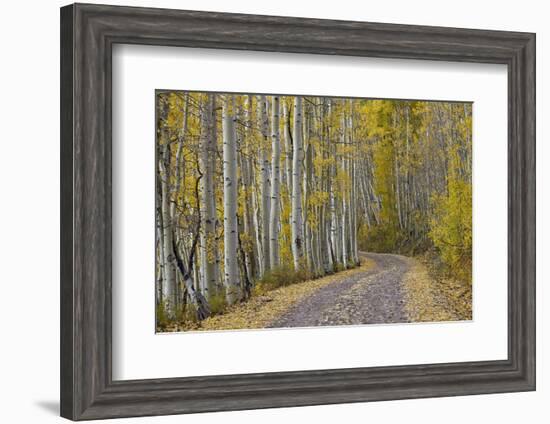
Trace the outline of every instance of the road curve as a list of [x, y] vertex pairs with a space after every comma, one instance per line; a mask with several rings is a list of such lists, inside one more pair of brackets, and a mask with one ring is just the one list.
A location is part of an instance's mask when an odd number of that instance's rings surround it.
[[299, 302], [268, 326], [272, 328], [291, 327], [301, 327], [368, 324], [409, 322], [404, 306], [403, 278], [410, 267], [410, 259], [399, 255], [389, 254], [361, 253], [361, 255], [374, 261], [376, 265], [373, 269], [338, 280], [320, 289], [307, 298]]

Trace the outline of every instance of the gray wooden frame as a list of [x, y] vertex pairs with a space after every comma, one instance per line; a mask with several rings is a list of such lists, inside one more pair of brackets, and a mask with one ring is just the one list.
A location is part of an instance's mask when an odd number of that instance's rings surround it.
[[[76, 4], [61, 8], [61, 380], [61, 415], [74, 420], [278, 407], [535, 390], [535, 34], [527, 33], [397, 25], [296, 18]], [[114, 43], [233, 49], [506, 64], [509, 84], [508, 101], [508, 284], [509, 290], [508, 359], [492, 361], [197, 377], [124, 381], [113, 381], [111, 377], [111, 174], [111, 51]]]

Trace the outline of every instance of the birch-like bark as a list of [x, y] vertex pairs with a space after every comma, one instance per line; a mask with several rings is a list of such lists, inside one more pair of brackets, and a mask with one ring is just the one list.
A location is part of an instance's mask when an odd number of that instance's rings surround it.
[[290, 117], [287, 103], [285, 100], [283, 103], [283, 126], [284, 128], [283, 133], [284, 137], [285, 159], [285, 169], [287, 188], [289, 195], [290, 199], [292, 195], [292, 145], [290, 131]]
[[214, 167], [216, 139], [215, 98], [215, 94], [208, 94], [207, 104], [203, 113], [201, 136], [201, 165], [203, 175], [201, 179], [202, 208], [201, 215], [202, 224], [201, 241], [201, 257], [203, 277], [204, 281], [202, 286], [203, 294], [208, 301], [216, 294], [216, 287], [219, 280], [217, 262], [218, 251], [216, 243], [216, 236], [215, 232], [216, 222], [216, 200], [214, 184]]
[[353, 146], [354, 155], [351, 159], [351, 206], [351, 230], [352, 258], [354, 266], [359, 264], [359, 259], [357, 245], [357, 215], [358, 203], [357, 198], [358, 194], [357, 185], [357, 170], [356, 172], [357, 159], [359, 156], [358, 145], [355, 139], [354, 113], [353, 106], [353, 101], [350, 101], [350, 114], [349, 118], [350, 136], [350, 142]]
[[189, 94], [185, 93], [185, 97], [183, 110], [182, 127], [181, 132], [178, 138], [178, 146], [176, 156], [174, 175], [173, 200], [170, 205], [170, 212], [173, 219], [176, 217], [176, 204], [178, 200], [181, 185], [182, 175], [185, 175], [183, 156], [183, 147], [186, 140], [189, 110]]
[[243, 147], [241, 147], [241, 160], [242, 164], [241, 167], [242, 181], [244, 188], [245, 201], [243, 206], [244, 212], [243, 222], [244, 232], [247, 236], [249, 243], [245, 250], [245, 263], [249, 281], [253, 281], [255, 276], [257, 276], [260, 268], [259, 262], [261, 252], [259, 251], [257, 233], [258, 230], [256, 221], [254, 220], [255, 216], [254, 179], [254, 166], [250, 147], [252, 139], [251, 133], [252, 117], [252, 104], [253, 106], [252, 96], [248, 95], [246, 98], [245, 113], [245, 130]]
[[[174, 169], [171, 168], [171, 161], [168, 162], [169, 172], [173, 172], [173, 184], [170, 188], [170, 213], [173, 237], [177, 245], [179, 239], [176, 229], [180, 213], [177, 209], [177, 206], [180, 202], [180, 191], [182, 175], [185, 175], [185, 163], [183, 160], [183, 148], [186, 137], [188, 124], [189, 94], [184, 94], [184, 104], [182, 112], [182, 126], [181, 131], [178, 137], [178, 146], [177, 148]], [[176, 277], [174, 284], [175, 286], [175, 291], [176, 307], [179, 306], [179, 302], [182, 298], [180, 291], [180, 286], [177, 273], [175, 273]]]
[[163, 281], [163, 286], [162, 291], [165, 310], [167, 317], [171, 319], [175, 318], [176, 292], [176, 271], [174, 257], [172, 253], [173, 236], [174, 238], [172, 220], [170, 212], [170, 191], [168, 181], [166, 162], [169, 157], [169, 150], [167, 145], [162, 146], [163, 151], [162, 156], [159, 161], [159, 165], [161, 182], [161, 208], [163, 228], [162, 229], [163, 235], [164, 269], [165, 277]]
[[[347, 191], [346, 182], [343, 182], [343, 187], [341, 195], [342, 199], [341, 224], [341, 250], [342, 254], [341, 258], [342, 266], [347, 269], [347, 245], [348, 241], [347, 230], [347, 218], [348, 214], [347, 205], [348, 198], [347, 197]], [[346, 151], [346, 125], [345, 110], [342, 115], [341, 136], [341, 142], [343, 146], [345, 153]], [[347, 174], [347, 154], [343, 153], [341, 160], [341, 167], [345, 174]]]
[[[265, 273], [263, 257], [262, 238], [261, 224], [262, 222], [262, 203], [261, 188], [258, 183], [258, 174], [257, 169], [261, 167], [254, 159], [260, 157], [261, 146], [258, 150], [258, 154], [250, 155], [249, 159], [250, 173], [252, 189], [251, 197], [252, 205], [251, 204], [252, 212], [252, 220], [254, 228], [254, 234], [256, 242], [256, 255], [255, 257], [257, 265], [257, 272], [256, 276], [259, 278]], [[260, 108], [259, 103], [257, 103], [258, 108]]]
[[303, 251], [303, 247], [302, 200], [302, 192], [301, 188], [302, 176], [303, 149], [302, 142], [302, 98], [296, 95], [294, 104], [293, 147], [293, 171], [292, 180], [293, 184], [292, 193], [292, 224], [291, 228], [292, 240], [292, 249], [294, 260], [294, 265], [295, 269], [299, 269], [302, 265]]
[[280, 262], [279, 253], [279, 239], [280, 217], [280, 144], [279, 117], [279, 97], [273, 95], [272, 100], [272, 157], [271, 200], [270, 225], [269, 231], [270, 241], [270, 263], [271, 267], [278, 267]]
[[314, 269], [313, 252], [313, 240], [311, 224], [308, 215], [311, 209], [310, 201], [309, 197], [312, 190], [313, 178], [313, 157], [314, 153], [313, 146], [310, 142], [310, 128], [311, 120], [308, 112], [305, 112], [303, 118], [304, 124], [304, 138], [303, 142], [304, 148], [304, 168], [303, 172], [304, 176], [303, 181], [303, 192], [302, 194], [304, 207], [303, 214], [304, 237], [305, 243], [305, 249], [304, 253], [308, 267], [310, 270]]
[[176, 300], [176, 269], [174, 257], [172, 253], [172, 247], [174, 235], [173, 223], [170, 206], [171, 191], [169, 170], [171, 161], [168, 130], [166, 125], [166, 121], [168, 116], [168, 103], [167, 100], [160, 106], [159, 137], [159, 156], [158, 160], [161, 191], [161, 203], [163, 248], [164, 276], [162, 290], [162, 298], [167, 318], [171, 319], [175, 318]]
[[[330, 250], [334, 271], [340, 259], [339, 249], [340, 245], [338, 242], [338, 223], [336, 211], [336, 202], [334, 190], [336, 181], [336, 162], [337, 160], [335, 144], [330, 142], [331, 138], [330, 124], [327, 127], [327, 138], [329, 141], [329, 158], [330, 162], [329, 171], [329, 201], [330, 223]], [[330, 98], [327, 105], [329, 120], [332, 112], [332, 102]]]
[[266, 96], [261, 96], [259, 104], [260, 106], [260, 112], [262, 135], [260, 150], [261, 166], [261, 196], [262, 200], [261, 204], [262, 226], [262, 238], [263, 272], [267, 272], [270, 268], [270, 254], [269, 250], [270, 240], [269, 230], [270, 222], [270, 201], [271, 197], [270, 188], [270, 180], [268, 147], [269, 141], [269, 126], [267, 108], [267, 100]]
[[[400, 177], [399, 170], [398, 155], [397, 140], [393, 140], [393, 155], [394, 167], [395, 189], [395, 197], [396, 207], [399, 227], [402, 231], [403, 227], [402, 212], [400, 199], [401, 195], [400, 184]], [[397, 113], [398, 112], [394, 112], [393, 117], [393, 127], [394, 131], [398, 128]]]
[[[323, 265], [323, 270], [325, 274], [330, 272], [333, 268], [330, 241], [330, 220], [327, 218], [329, 209], [327, 202], [324, 202], [321, 208], [321, 216], [319, 224], [321, 257]], [[321, 97], [321, 107], [319, 117], [319, 124], [322, 143], [322, 158], [324, 163], [327, 163], [330, 154], [329, 149], [329, 143], [326, 119], [326, 99]], [[329, 193], [330, 179], [329, 170], [327, 166], [325, 165], [322, 170], [321, 187], [324, 193]]]
[[[159, 304], [164, 302], [163, 297], [163, 286], [165, 278], [165, 264], [164, 241], [163, 235], [162, 214], [160, 205], [157, 209], [157, 236], [158, 240], [157, 247], [157, 265], [159, 273], [159, 277], [157, 279], [157, 303]], [[160, 191], [157, 187], [157, 199], [159, 205], [162, 201]]]
[[225, 273], [224, 284], [226, 292], [226, 299], [228, 304], [232, 304], [241, 299], [238, 261], [238, 231], [237, 208], [237, 143], [235, 110], [234, 97], [231, 95], [227, 95], [223, 104], [223, 163], [224, 197], [224, 269]]
[[196, 273], [194, 281], [191, 267], [196, 268], [194, 265], [195, 257], [194, 253], [198, 237], [195, 235], [191, 251], [191, 256], [189, 257], [187, 267], [184, 263], [178, 252], [175, 242], [172, 243], [172, 255], [174, 258], [174, 262], [180, 272], [181, 277], [189, 298], [196, 309], [196, 315], [198, 320], [203, 320], [209, 316], [211, 311], [208, 303], [200, 291], [196, 290], [195, 280], [196, 282]]
[[261, 216], [261, 195], [258, 193], [257, 186], [256, 163], [249, 157], [249, 162], [251, 181], [252, 188], [251, 199], [251, 205], [252, 221], [254, 229], [253, 232], [253, 236], [255, 240], [255, 256], [257, 267], [257, 277], [261, 277], [265, 271], [264, 267], [261, 232], [260, 230]]

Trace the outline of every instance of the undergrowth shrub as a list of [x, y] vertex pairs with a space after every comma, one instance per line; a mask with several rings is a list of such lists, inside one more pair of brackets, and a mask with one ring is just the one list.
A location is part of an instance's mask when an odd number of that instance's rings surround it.
[[169, 320], [167, 315], [165, 306], [163, 302], [159, 302], [157, 305], [156, 312], [156, 326], [157, 330], [162, 331], [166, 328], [169, 323]]
[[227, 303], [225, 290], [222, 288], [217, 291], [217, 293], [211, 296], [209, 300], [210, 311], [212, 316], [222, 314], [227, 307]]
[[313, 276], [311, 272], [307, 270], [307, 268], [302, 266], [295, 270], [291, 264], [283, 264], [272, 269], [265, 273], [261, 279], [257, 281], [254, 290], [254, 294], [262, 293], [284, 286], [286, 286], [311, 279]]

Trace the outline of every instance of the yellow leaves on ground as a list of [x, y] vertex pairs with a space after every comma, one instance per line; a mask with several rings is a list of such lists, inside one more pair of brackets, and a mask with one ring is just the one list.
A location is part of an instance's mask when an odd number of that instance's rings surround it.
[[192, 330], [207, 331], [266, 328], [269, 324], [277, 319], [298, 302], [311, 295], [316, 291], [330, 284], [336, 284], [355, 274], [364, 272], [371, 269], [376, 265], [371, 259], [362, 258], [361, 266], [356, 268], [339, 272], [335, 274], [282, 287], [260, 295], [253, 296], [246, 302], [231, 306], [221, 315], [216, 315], [198, 323], [184, 322], [169, 331], [183, 331]]
[[471, 297], [471, 285], [467, 285], [456, 280], [446, 279], [437, 280], [431, 277], [426, 266], [414, 259], [410, 259], [411, 263], [411, 268], [404, 278], [404, 294], [406, 311], [411, 322], [430, 322], [447, 321], [468, 320], [472, 320]]

